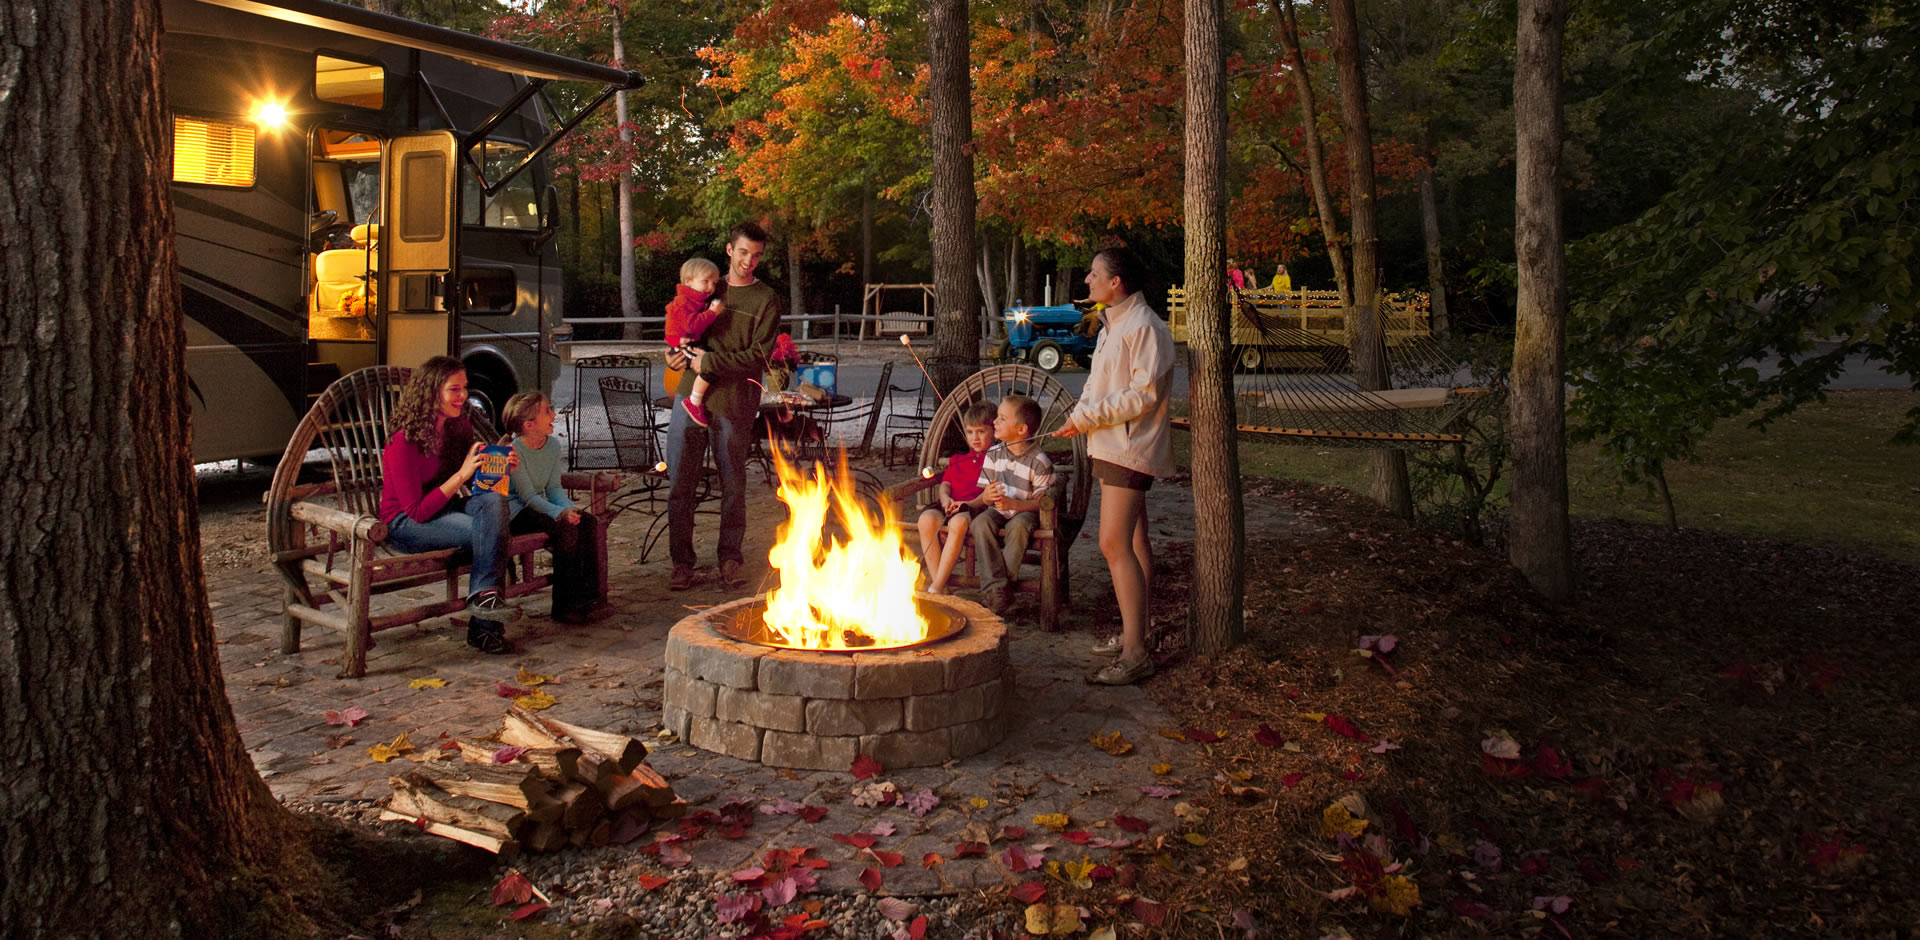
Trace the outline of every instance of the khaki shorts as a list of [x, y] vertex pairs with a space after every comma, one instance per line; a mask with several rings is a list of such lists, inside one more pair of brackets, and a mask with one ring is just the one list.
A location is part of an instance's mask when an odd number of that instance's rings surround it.
[[1155, 478], [1151, 475], [1096, 458], [1091, 461], [1094, 478], [1103, 484], [1132, 490], [1149, 491]]

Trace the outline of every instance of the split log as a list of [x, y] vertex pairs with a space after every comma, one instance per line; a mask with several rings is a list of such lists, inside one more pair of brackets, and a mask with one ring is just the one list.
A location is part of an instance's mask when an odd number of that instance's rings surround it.
[[390, 809], [416, 817], [517, 841], [531, 824], [523, 810], [506, 804], [450, 793], [435, 784], [419, 771], [410, 771], [402, 775], [388, 778], [394, 792], [388, 803]]
[[534, 713], [519, 706], [510, 706], [504, 720], [500, 738], [501, 742], [537, 748], [556, 748], [573, 753], [559, 755], [560, 781], [584, 781], [604, 793], [611, 787], [614, 774], [619, 771], [612, 759], [595, 750], [586, 748], [565, 733], [550, 726]]
[[502, 838], [486, 833], [472, 831], [448, 824], [428, 821], [389, 809], [381, 811], [379, 818], [383, 820], [403, 821], [418, 826], [424, 822], [423, 831], [480, 848], [505, 858], [509, 858], [516, 854], [519, 846], [514, 840]]
[[652, 808], [651, 812], [654, 819], [659, 820], [670, 820], [680, 818], [686, 815], [690, 808], [684, 800], [676, 797], [670, 802], [663, 806]]
[[607, 811], [606, 802], [598, 790], [582, 782], [568, 783], [552, 796], [563, 805], [562, 825], [571, 832], [591, 828]]
[[554, 851], [568, 845], [568, 831], [557, 821], [540, 823], [534, 826], [524, 844], [530, 851], [545, 852]]
[[[538, 768], [543, 775], [557, 780], [565, 779], [579, 758], [579, 750], [575, 748], [523, 745], [516, 745], [528, 748], [522, 754], [509, 764], [526, 763]], [[465, 762], [489, 766], [501, 766], [494, 764], [493, 755], [498, 749], [509, 745], [505, 743], [474, 738], [455, 738]]]
[[571, 740], [584, 748], [597, 752], [612, 761], [620, 774], [629, 774], [644, 761], [647, 751], [642, 743], [625, 735], [574, 725], [557, 719], [527, 713], [555, 735]]
[[419, 772], [435, 785], [452, 794], [473, 797], [529, 810], [542, 797], [548, 796], [552, 784], [531, 765], [507, 765], [489, 766], [466, 764], [445, 767], [422, 764]]
[[659, 774], [650, 767], [643, 764], [632, 769], [626, 777], [639, 782], [642, 792], [642, 798], [648, 807], [655, 809], [669, 805], [676, 799], [672, 786]]

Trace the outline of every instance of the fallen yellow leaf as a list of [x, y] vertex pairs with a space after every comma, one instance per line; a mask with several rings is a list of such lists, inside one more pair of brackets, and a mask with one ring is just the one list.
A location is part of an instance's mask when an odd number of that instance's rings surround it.
[[518, 670], [517, 679], [517, 684], [524, 687], [533, 687], [551, 681], [551, 676], [533, 673], [523, 667]]
[[1421, 903], [1418, 886], [1405, 875], [1389, 875], [1382, 883], [1380, 892], [1370, 896], [1370, 902], [1375, 910], [1403, 916], [1409, 916], [1413, 907]]
[[1092, 888], [1091, 872], [1098, 866], [1088, 857], [1084, 856], [1077, 862], [1066, 862], [1063, 867], [1066, 880], [1078, 887], [1084, 889]]
[[1316, 722], [1323, 722], [1326, 717], [1326, 713], [1310, 712], [1303, 712], [1298, 716]]
[[404, 753], [414, 750], [407, 733], [403, 732], [392, 743], [374, 745], [368, 749], [369, 756], [376, 762], [384, 763]]
[[1068, 815], [1060, 813], [1044, 814], [1034, 816], [1032, 820], [1034, 824], [1058, 831], [1064, 830], [1070, 823]]
[[987, 799], [979, 797], [970, 798], [970, 804], [976, 809], [985, 809], [990, 805]]
[[1152, 772], [1157, 775], [1164, 775], [1169, 773], [1173, 769], [1169, 763], [1162, 762], [1151, 765]]
[[1169, 739], [1183, 742], [1187, 740], [1185, 734], [1179, 730], [1163, 727], [1156, 730], [1161, 736]]
[[1063, 936], [1076, 933], [1082, 928], [1077, 905], [1069, 904], [1048, 905], [1044, 903], [1037, 903], [1027, 907], [1024, 912], [1026, 929], [1030, 934]]
[[1190, 844], [1196, 846], [1203, 846], [1207, 844], [1208, 840], [1206, 836], [1199, 833], [1189, 832], [1183, 835], [1184, 840]]
[[1111, 926], [1104, 926], [1093, 932], [1087, 940], [1117, 940], [1117, 934], [1115, 928]]
[[1245, 870], [1248, 866], [1248, 862], [1245, 856], [1237, 856], [1227, 864], [1227, 870], [1232, 871], [1240, 871]]
[[1133, 745], [1125, 739], [1120, 732], [1115, 731], [1105, 734], [1094, 734], [1089, 740], [1094, 746], [1114, 756], [1121, 756], [1133, 750]]
[[542, 710], [557, 704], [557, 700], [552, 696], [543, 690], [535, 690], [531, 694], [519, 696], [514, 699], [514, 705], [530, 710]]
[[441, 688], [447, 685], [447, 681], [441, 678], [433, 677], [435, 678], [416, 678], [409, 683], [409, 688], [415, 690], [434, 688]]
[[1355, 818], [1346, 807], [1337, 802], [1328, 806], [1323, 812], [1321, 835], [1326, 838], [1336, 838], [1342, 833], [1357, 837], [1363, 832], [1368, 822], [1363, 818]]

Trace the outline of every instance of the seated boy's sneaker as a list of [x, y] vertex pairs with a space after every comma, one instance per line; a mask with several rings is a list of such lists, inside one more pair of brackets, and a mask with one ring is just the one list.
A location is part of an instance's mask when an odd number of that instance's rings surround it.
[[704, 406], [682, 398], [682, 405], [691, 420], [701, 427], [709, 427], [709, 421]]
[[474, 617], [468, 626], [467, 644], [478, 651], [491, 655], [507, 655], [517, 651], [515, 645], [504, 637], [504, 626], [498, 622]]
[[1011, 588], [1003, 588], [995, 590], [983, 589], [981, 593], [981, 603], [996, 615], [1003, 615], [1011, 608], [1013, 599]]

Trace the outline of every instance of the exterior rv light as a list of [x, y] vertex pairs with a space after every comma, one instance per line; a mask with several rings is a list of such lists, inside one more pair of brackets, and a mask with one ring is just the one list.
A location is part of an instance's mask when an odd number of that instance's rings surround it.
[[256, 122], [264, 129], [277, 129], [285, 125], [289, 116], [284, 105], [275, 101], [264, 101], [258, 107], [254, 115]]

